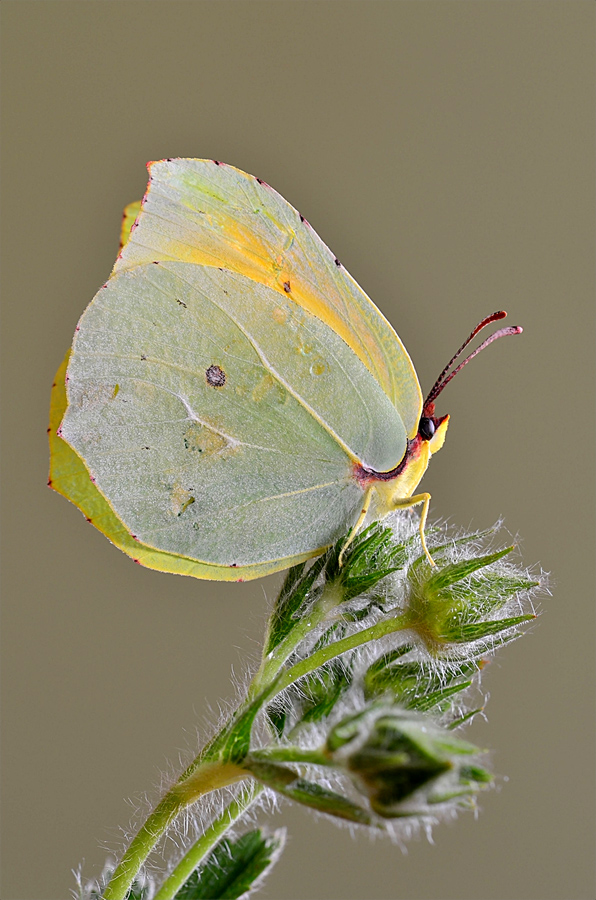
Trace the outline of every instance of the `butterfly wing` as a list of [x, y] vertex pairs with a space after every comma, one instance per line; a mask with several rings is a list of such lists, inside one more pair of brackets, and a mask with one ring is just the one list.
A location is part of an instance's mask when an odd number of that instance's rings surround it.
[[114, 268], [115, 273], [155, 260], [176, 260], [208, 266], [228, 268], [288, 296], [327, 325], [345, 341], [381, 387], [401, 417], [409, 438], [416, 434], [422, 407], [422, 397], [417, 377], [409, 356], [392, 327], [302, 216], [267, 184], [233, 167], [209, 160], [173, 159], [150, 164], [150, 180], [140, 214]]
[[84, 462], [101, 497], [109, 497], [109, 509], [137, 544], [214, 567], [205, 577], [219, 577], [223, 567], [254, 569], [254, 577], [316, 554], [335, 540], [358, 518], [363, 493], [352, 473], [356, 459], [378, 469], [396, 466], [406, 450], [406, 436], [401, 418], [367, 368], [334, 331], [290, 297], [242, 275], [217, 268], [177, 262], [138, 265], [112, 276], [84, 313], [75, 339], [68, 371], [68, 406], [59, 434]]
[[[242, 567], [235, 567], [211, 565], [175, 554], [163, 552], [133, 539], [129, 531], [117, 516], [97, 487], [90, 479], [88, 470], [80, 457], [57, 433], [67, 406], [65, 376], [70, 354], [69, 349], [57, 372], [51, 390], [50, 419], [48, 431], [50, 450], [50, 461], [49, 486], [78, 507], [88, 520], [117, 547], [137, 563], [154, 570], [194, 577], [206, 580], [231, 581], [245, 581], [262, 577], [278, 570], [279, 566], [272, 562]], [[289, 567], [304, 561], [312, 554], [308, 553], [289, 558], [284, 563]]]
[[141, 201], [136, 201], [127, 205], [123, 212], [121, 227], [120, 244], [120, 251], [122, 249], [129, 239], [131, 231], [141, 211]]

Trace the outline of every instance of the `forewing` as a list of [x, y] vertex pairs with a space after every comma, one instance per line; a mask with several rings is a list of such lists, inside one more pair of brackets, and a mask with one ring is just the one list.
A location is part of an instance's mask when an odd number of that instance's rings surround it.
[[223, 566], [244, 566], [312, 554], [339, 537], [358, 515], [362, 492], [352, 474], [354, 460], [398, 462], [406, 448], [402, 422], [374, 379], [339, 337], [287, 297], [235, 273], [183, 263], [160, 263], [140, 266], [110, 278], [81, 319], [68, 372], [68, 408], [60, 433], [81, 457], [115, 513], [137, 540], [160, 550]]
[[230, 269], [292, 297], [297, 303], [323, 321], [347, 343], [386, 393], [401, 417], [409, 437], [415, 436], [422, 407], [422, 398], [416, 374], [406, 350], [392, 327], [302, 216], [268, 185], [233, 167], [209, 160], [173, 159], [151, 164], [149, 186], [142, 203], [142, 211], [115, 266], [116, 272], [155, 260], [177, 260]]

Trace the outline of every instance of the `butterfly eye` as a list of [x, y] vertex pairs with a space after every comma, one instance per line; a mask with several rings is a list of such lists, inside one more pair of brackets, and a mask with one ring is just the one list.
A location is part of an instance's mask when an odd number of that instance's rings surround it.
[[431, 440], [435, 432], [435, 424], [433, 419], [428, 417], [423, 416], [420, 420], [419, 425], [418, 432], [420, 436], [423, 440], [427, 441]]

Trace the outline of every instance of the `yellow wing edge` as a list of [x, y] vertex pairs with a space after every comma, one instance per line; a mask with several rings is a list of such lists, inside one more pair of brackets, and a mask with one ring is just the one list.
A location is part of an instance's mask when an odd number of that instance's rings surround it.
[[142, 204], [142, 199], [128, 204], [124, 209], [122, 218], [120, 240], [120, 252], [128, 240], [133, 226], [140, 213]]

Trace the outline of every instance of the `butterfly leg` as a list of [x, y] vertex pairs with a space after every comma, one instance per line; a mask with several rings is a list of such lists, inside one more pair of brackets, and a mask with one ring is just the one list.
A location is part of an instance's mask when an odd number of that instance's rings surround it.
[[340, 552], [338, 563], [340, 567], [343, 565], [344, 557], [347, 550], [363, 523], [368, 512], [372, 498], [374, 488], [371, 486], [366, 491], [364, 495], [361, 512], [357, 521], [348, 536]]
[[406, 509], [422, 503], [422, 509], [419, 528], [420, 536], [423, 549], [430, 565], [434, 567], [435, 565], [427, 547], [425, 536], [425, 526], [427, 518], [431, 496], [428, 492], [424, 492], [408, 498], [396, 499], [392, 501], [392, 509]]

